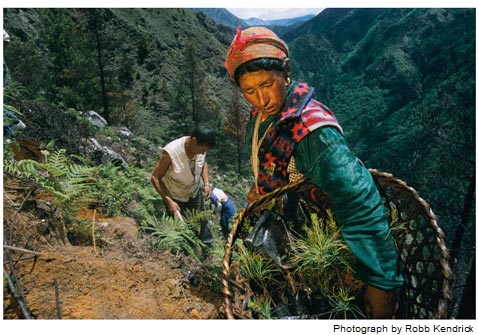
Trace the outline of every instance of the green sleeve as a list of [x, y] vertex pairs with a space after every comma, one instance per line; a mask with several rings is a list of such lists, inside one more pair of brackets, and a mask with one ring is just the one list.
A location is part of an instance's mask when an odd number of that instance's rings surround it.
[[309, 182], [315, 184], [331, 198], [335, 215], [343, 237], [345, 241], [358, 260], [356, 268], [356, 276], [371, 285], [386, 290], [401, 286], [404, 280], [398, 271], [398, 257], [386, 217], [385, 208], [370, 172], [360, 164], [357, 158], [350, 150], [343, 136], [334, 127], [323, 127], [314, 131], [299, 143], [294, 152], [294, 156], [299, 170]]

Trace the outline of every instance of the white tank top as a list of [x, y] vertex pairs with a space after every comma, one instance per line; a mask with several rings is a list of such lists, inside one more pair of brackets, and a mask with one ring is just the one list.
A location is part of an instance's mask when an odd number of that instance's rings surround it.
[[187, 136], [175, 140], [166, 145], [163, 150], [167, 152], [171, 159], [171, 164], [162, 180], [169, 191], [173, 199], [186, 202], [191, 198], [196, 196], [200, 186], [201, 175], [205, 162], [205, 154], [198, 154], [190, 160], [186, 154], [185, 147], [185, 140], [189, 137]]

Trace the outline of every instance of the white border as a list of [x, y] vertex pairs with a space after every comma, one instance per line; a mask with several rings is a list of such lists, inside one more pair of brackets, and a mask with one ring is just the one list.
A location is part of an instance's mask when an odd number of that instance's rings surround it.
[[[334, 325], [387, 327], [388, 331], [383, 334], [399, 334], [392, 331], [392, 327], [403, 327], [399, 335], [416, 333], [435, 334], [434, 326], [458, 327], [471, 325], [475, 327], [473, 332], [478, 332], [478, 325], [477, 320], [378, 320], [363, 320], [298, 320], [290, 321], [284, 320], [272, 321], [184, 320], [134, 320], [97, 321], [51, 320], [0, 320], [0, 326], [3, 334], [78, 334], [87, 335], [88, 333], [105, 335], [114, 334], [125, 334], [132, 335], [140, 332], [148, 334], [222, 334], [239, 334], [243, 335], [256, 334], [266, 334], [275, 335], [282, 334], [295, 335], [300, 333], [307, 334], [336, 334], [359, 335], [361, 332], [334, 332]], [[102, 0], [64, 1], [52, 0], [40, 1], [4, 0], [1, 7], [20, 8], [51, 7], [66, 8], [86, 7], [161, 8], [198, 7], [221, 8], [283, 8], [287, 3], [281, 0], [241, 1], [208, 0], [204, 1], [159, 0], [155, 1], [109, 1]], [[374, 1], [311, 1], [297, 0], [290, 3], [290, 8], [323, 7], [335, 8], [346, 7], [360, 8], [378, 7], [417, 8], [415, 7], [477, 8], [476, 1], [465, 0], [449, 1], [387, 1], [386, 3]], [[405, 332], [406, 325], [414, 327], [425, 327], [422, 332]], [[3, 9], [0, 15], [3, 23]]]

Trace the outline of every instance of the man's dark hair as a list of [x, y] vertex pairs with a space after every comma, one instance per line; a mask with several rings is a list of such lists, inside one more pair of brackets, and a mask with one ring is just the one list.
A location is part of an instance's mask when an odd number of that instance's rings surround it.
[[244, 74], [249, 72], [253, 72], [261, 70], [266, 70], [268, 71], [273, 70], [277, 71], [284, 72], [288, 70], [288, 62], [284, 60], [281, 60], [273, 58], [258, 58], [249, 61], [239, 66], [236, 70], [234, 74], [234, 79], [237, 85], [239, 85], [239, 78]]
[[214, 129], [207, 127], [201, 127], [201, 126], [194, 129], [191, 134], [191, 137], [195, 137], [199, 145], [205, 145], [211, 148], [215, 146], [216, 142], [216, 132]]

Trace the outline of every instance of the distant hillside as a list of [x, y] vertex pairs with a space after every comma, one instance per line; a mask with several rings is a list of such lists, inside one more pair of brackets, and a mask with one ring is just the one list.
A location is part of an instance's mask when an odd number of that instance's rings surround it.
[[[201, 47], [197, 49], [203, 67], [208, 69], [209, 77], [226, 82], [228, 78], [223, 65], [227, 44], [232, 39], [233, 33], [223, 27], [219, 27], [210, 19], [200, 13], [194, 13], [186, 9], [129, 9], [117, 8], [103, 10], [105, 29], [101, 32], [104, 45], [104, 52], [108, 54], [108, 71], [113, 74], [122, 67], [121, 62], [127, 62], [131, 78], [131, 89], [142, 97], [143, 106], [155, 108], [158, 113], [167, 115], [167, 109], [159, 108], [167, 98], [167, 94], [171, 93], [172, 87], [167, 90], [160, 90], [158, 84], [162, 82], [169, 86], [181, 71], [188, 42], [193, 42]], [[21, 47], [37, 48], [35, 52], [42, 53], [47, 41], [43, 40], [40, 32], [45, 29], [46, 9], [5, 9], [4, 26], [12, 36], [12, 45], [7, 52], [14, 53]], [[15, 78], [22, 78], [22, 70], [28, 65], [23, 63], [31, 60], [27, 56], [10, 57], [9, 65]], [[88, 14], [80, 10], [73, 9], [67, 12], [76, 23]], [[47, 64], [43, 64], [32, 74], [41, 73]], [[52, 19], [56, 14], [49, 13]], [[48, 57], [47, 53], [41, 57]]]
[[289, 26], [307, 21], [316, 16], [314, 15], [304, 15], [306, 16], [294, 17], [295, 18], [277, 19], [269, 20], [257, 18], [252, 17], [245, 20], [244, 21], [248, 24], [252, 26], [253, 25], [272, 26]]
[[[112, 124], [120, 124], [128, 127], [137, 135], [144, 135], [161, 145], [174, 138], [189, 133], [195, 122], [222, 127], [234, 93], [234, 88], [223, 65], [227, 46], [234, 34], [229, 28], [217, 24], [206, 15], [185, 9], [139, 9], [116, 8], [108, 9], [4, 9], [4, 27], [9, 33], [12, 40], [5, 54], [12, 78], [25, 88], [22, 99], [42, 100], [79, 111], [95, 110], [104, 116], [104, 100], [108, 103], [108, 118]], [[102, 98], [98, 65], [98, 45], [93, 27], [98, 28], [98, 38], [101, 48], [105, 93]], [[230, 164], [227, 156], [218, 156], [223, 164]], [[226, 147], [232, 143], [221, 141]], [[214, 153], [209, 156], [214, 160]]]
[[231, 28], [235, 32], [236, 27], [240, 26], [244, 28], [250, 25], [250, 24], [243, 20], [237, 17], [226, 9], [222, 8], [191, 8], [192, 11], [204, 13], [218, 24], [224, 25]]
[[251, 26], [267, 26], [272, 29], [280, 36], [294, 29], [303, 23], [313, 18], [315, 15], [308, 15], [299, 17], [284, 19], [266, 20], [257, 18], [241, 19], [237, 17], [226, 9], [220, 8], [191, 8], [192, 11], [203, 13], [209, 17], [218, 24], [224, 25], [231, 28], [234, 32], [239, 25], [243, 28]]
[[[474, 225], [473, 216], [461, 216], [471, 207], [474, 213], [473, 194], [476, 145], [475, 138], [476, 104], [475, 100], [476, 38], [476, 9], [421, 9], [327, 9], [311, 20], [283, 35], [291, 51], [292, 77], [307, 82], [316, 88], [316, 96], [333, 110], [344, 128], [347, 140], [366, 166], [390, 172], [406, 181], [420, 192], [438, 215], [441, 226], [445, 231], [448, 241], [468, 250], [475, 245], [475, 234], [467, 235], [463, 243], [455, 232], [460, 222], [464, 225]], [[464, 259], [469, 259], [471, 253], [465, 252]]]

